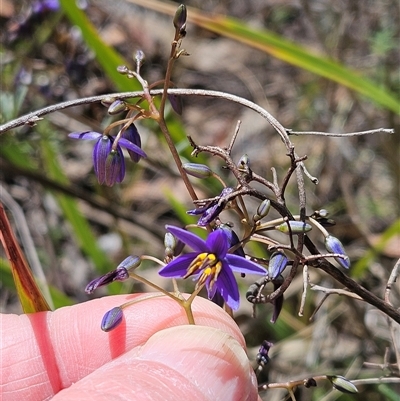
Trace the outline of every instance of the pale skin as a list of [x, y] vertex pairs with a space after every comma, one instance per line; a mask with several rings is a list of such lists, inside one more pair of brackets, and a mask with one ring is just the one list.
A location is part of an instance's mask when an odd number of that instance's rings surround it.
[[124, 319], [119, 327], [108, 333], [101, 331], [100, 323], [105, 312], [113, 308], [144, 295], [122, 295], [98, 299], [58, 310], [27, 315], [0, 315], [0, 336], [1, 340], [0, 359], [0, 397], [2, 401], [15, 400], [83, 400], [98, 401], [102, 400], [203, 401], [229, 400], [234, 401], [259, 401], [256, 380], [246, 354], [243, 336], [234, 321], [219, 307], [207, 300], [197, 297], [194, 302], [193, 309], [196, 326], [188, 325], [186, 316], [182, 308], [174, 300], [164, 297], [147, 299], [124, 309]]

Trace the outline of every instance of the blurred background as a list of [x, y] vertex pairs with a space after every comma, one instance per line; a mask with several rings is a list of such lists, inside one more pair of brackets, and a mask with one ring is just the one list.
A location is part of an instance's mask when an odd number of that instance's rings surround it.
[[[387, 280], [400, 254], [400, 216], [399, 65], [400, 9], [397, 1], [254, 0], [242, 1], [187, 0], [189, 20], [183, 46], [190, 55], [177, 60], [171, 79], [176, 87], [225, 91], [249, 99], [268, 110], [285, 127], [295, 131], [354, 132], [393, 127], [396, 133], [338, 138], [300, 135], [291, 138], [300, 156], [307, 155], [306, 167], [320, 181], [317, 186], [306, 180], [308, 214], [324, 207], [337, 224], [328, 230], [342, 241], [353, 264], [348, 274], [379, 297], [383, 297]], [[25, 126], [0, 136], [0, 196], [31, 266], [42, 285], [48, 288], [55, 307], [82, 302], [92, 297], [84, 294], [84, 286], [93, 278], [112, 269], [129, 254], [148, 254], [163, 258], [164, 225], [196, 222], [184, 213], [193, 206], [156, 124], [146, 121], [137, 125], [148, 159], [136, 164], [127, 162], [127, 175], [123, 183], [110, 188], [98, 185], [92, 168], [92, 142], [68, 140], [67, 133], [88, 130], [102, 132], [114, 119], [100, 103], [56, 111], [33, 127]], [[134, 68], [133, 56], [140, 48], [146, 57], [140, 73], [150, 84], [163, 79], [174, 33], [171, 16], [180, 2], [149, 1], [138, 7], [135, 1], [22, 1], [0, 0], [1, 76], [0, 123], [55, 103], [96, 95], [140, 89], [137, 83], [115, 73], [116, 65], [125, 64]], [[272, 305], [257, 306], [257, 318], [251, 318], [252, 306], [243, 298], [236, 319], [247, 340], [250, 358], [253, 362], [263, 339], [273, 342], [271, 361], [259, 376], [260, 382], [277, 382], [310, 377], [314, 374], [339, 374], [353, 380], [399, 375], [400, 329], [389, 330], [387, 319], [374, 308], [350, 298], [330, 295], [310, 322], [310, 318], [324, 295], [309, 289], [303, 317], [298, 316], [303, 283], [301, 271], [285, 294], [284, 310], [275, 326], [270, 323]], [[231, 185], [236, 185], [218, 159], [205, 156], [193, 159], [186, 135], [203, 145], [227, 146], [240, 118], [242, 125], [232, 153], [236, 160], [247, 153], [253, 170], [271, 180], [271, 167], [275, 167], [281, 180], [290, 164], [283, 145], [273, 128], [256, 113], [228, 101], [184, 96], [182, 117], [167, 108], [167, 122], [184, 161], [207, 163]], [[297, 389], [296, 400], [399, 400], [399, 384], [360, 384], [360, 395], [344, 395], [322, 383], [315, 389]], [[6, 257], [2, 252], [0, 307], [4, 313], [21, 313]], [[149, 290], [131, 281], [96, 291], [95, 297], [113, 293]], [[219, 182], [192, 180], [200, 197], [217, 196], [221, 189]], [[318, 270], [309, 271], [311, 283], [339, 289], [340, 285]], [[298, 193], [293, 179], [286, 192], [287, 206], [296, 215], [298, 208]], [[142, 275], [166, 287], [170, 284], [158, 277], [155, 265], [143, 263]], [[287, 394], [279, 389], [261, 393], [263, 399], [280, 400]], [[399, 306], [399, 283], [394, 284], [391, 296], [392, 305]], [[217, 30], [205, 29], [202, 17], [221, 24]], [[239, 282], [243, 296], [251, 282], [251, 277]], [[242, 31], [235, 25], [235, 38], [229, 28], [232, 21], [247, 29]], [[257, 41], [257, 34], [267, 35], [263, 47]], [[248, 208], [254, 212], [259, 204], [249, 199]], [[316, 244], [322, 248], [321, 238], [314, 237]], [[235, 218], [226, 212], [225, 221]]]

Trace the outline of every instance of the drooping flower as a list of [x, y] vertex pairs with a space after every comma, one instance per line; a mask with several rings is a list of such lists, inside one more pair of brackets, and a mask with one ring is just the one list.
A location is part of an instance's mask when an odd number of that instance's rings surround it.
[[191, 210], [187, 211], [187, 214], [192, 215], [202, 215], [199, 220], [197, 224], [199, 226], [205, 226], [211, 223], [223, 210], [225, 206], [224, 202], [220, 202], [220, 199], [227, 196], [232, 193], [234, 189], [229, 187], [225, 187], [222, 191], [219, 197], [206, 205], [206, 206]]
[[120, 263], [116, 269], [105, 274], [91, 281], [85, 288], [85, 292], [89, 294], [93, 293], [98, 287], [102, 286], [107, 285], [115, 281], [124, 281], [129, 279], [129, 270], [135, 269], [140, 265], [141, 261], [140, 257], [136, 256], [128, 256], [124, 261]]
[[248, 260], [241, 256], [227, 253], [230, 245], [228, 238], [224, 230], [218, 229], [209, 234], [207, 239], [205, 240], [190, 232], [174, 226], [166, 226], [165, 228], [183, 242], [191, 247], [195, 252], [184, 254], [171, 261], [158, 272], [162, 277], [177, 278], [186, 278], [193, 276], [197, 278], [197, 286], [205, 285], [207, 289], [209, 299], [213, 298], [216, 292], [220, 293], [227, 305], [235, 310], [239, 308], [239, 296], [238, 285], [232, 272], [260, 274], [266, 274], [265, 270], [257, 264]]
[[125, 175], [125, 163], [122, 151], [121, 146], [125, 147], [128, 151], [132, 160], [136, 162], [142, 157], [147, 157], [145, 153], [141, 148], [140, 137], [133, 123], [123, 134], [119, 139], [115, 150], [112, 149], [115, 138], [114, 136], [104, 135], [100, 133], [91, 131], [70, 133], [68, 136], [74, 139], [97, 140], [93, 150], [92, 156], [93, 160], [95, 173], [100, 184], [105, 184], [112, 187], [117, 182], [121, 182]]

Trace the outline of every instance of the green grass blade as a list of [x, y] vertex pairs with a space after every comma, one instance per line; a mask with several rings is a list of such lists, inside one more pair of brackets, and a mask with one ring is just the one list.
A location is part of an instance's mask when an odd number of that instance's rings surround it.
[[99, 35], [97, 30], [94, 26], [88, 19], [85, 14], [77, 5], [75, 1], [67, 0], [60, 0], [61, 7], [71, 22], [73, 24], [80, 28], [83, 38], [87, 44], [95, 54], [96, 58], [109, 78], [110, 78], [119, 90], [124, 91], [133, 91], [142, 89], [139, 83], [133, 79], [129, 79], [117, 72], [117, 67], [121, 65], [128, 65], [127, 61], [122, 57], [112, 48], [105, 44]]
[[[309, 50], [274, 33], [267, 30], [253, 29], [236, 19], [215, 14], [208, 16], [196, 9], [188, 6], [188, 21], [208, 30], [258, 49], [286, 62], [343, 85], [368, 98], [377, 104], [400, 115], [400, 102], [398, 97], [356, 72], [335, 61], [316, 54]], [[137, 0], [128, 0], [132, 3], [173, 16], [176, 11], [176, 5], [171, 3], [163, 2], [156, 0], [148, 0], [144, 2]]]

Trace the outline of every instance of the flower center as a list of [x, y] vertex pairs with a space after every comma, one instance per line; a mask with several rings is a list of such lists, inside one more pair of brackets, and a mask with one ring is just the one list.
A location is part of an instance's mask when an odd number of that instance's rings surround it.
[[198, 280], [197, 286], [204, 284], [209, 279], [209, 287], [212, 288], [220, 273], [222, 269], [222, 262], [218, 260], [217, 256], [215, 254], [201, 253], [192, 261], [184, 278], [186, 278], [194, 274], [202, 272]]

